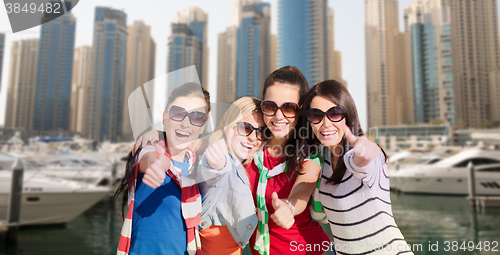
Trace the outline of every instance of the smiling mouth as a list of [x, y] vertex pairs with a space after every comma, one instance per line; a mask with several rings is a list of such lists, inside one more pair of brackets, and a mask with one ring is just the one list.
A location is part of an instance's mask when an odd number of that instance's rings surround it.
[[175, 132], [176, 136], [183, 139], [183, 138], [187, 138], [192, 134], [186, 131], [180, 130], [176, 130]]
[[274, 127], [280, 128], [285, 126], [289, 124], [287, 123], [279, 123], [271, 122]]
[[240, 143], [243, 148], [250, 150], [254, 148], [255, 146], [250, 144], [242, 143]]
[[321, 135], [325, 137], [330, 137], [335, 135], [339, 132], [335, 130], [336, 131], [324, 131], [320, 132]]

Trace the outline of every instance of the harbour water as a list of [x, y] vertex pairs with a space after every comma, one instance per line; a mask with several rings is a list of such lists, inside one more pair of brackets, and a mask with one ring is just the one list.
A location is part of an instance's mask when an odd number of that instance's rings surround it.
[[[394, 217], [407, 241], [412, 247], [414, 254], [461, 254], [500, 254], [500, 209], [490, 208], [483, 210], [472, 210], [468, 202], [464, 197], [446, 196], [412, 195], [392, 193], [391, 195]], [[121, 210], [118, 204], [115, 209], [110, 203], [103, 202], [96, 205], [86, 212], [65, 225], [53, 226], [20, 228], [18, 245], [0, 243], [0, 255], [52, 255], [56, 254], [89, 255], [107, 255], [115, 254], [122, 222]], [[489, 242], [489, 251], [485, 251], [485, 241]], [[243, 254], [250, 254], [246, 248]], [[474, 244], [474, 249], [469, 250], [472, 244]], [[478, 245], [481, 241], [481, 252]], [[455, 240], [457, 245], [453, 246]]]

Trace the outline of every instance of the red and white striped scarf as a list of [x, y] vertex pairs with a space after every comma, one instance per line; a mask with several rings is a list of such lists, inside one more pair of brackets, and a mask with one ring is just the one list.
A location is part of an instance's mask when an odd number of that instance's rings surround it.
[[[182, 170], [178, 168], [171, 162], [171, 167], [167, 171], [167, 173], [181, 189], [181, 207], [182, 215], [185, 221], [187, 229], [187, 250], [189, 255], [201, 255], [201, 244], [198, 229], [201, 219], [201, 198], [198, 186], [195, 180], [191, 178], [182, 175]], [[128, 206], [129, 209], [125, 220], [122, 229], [117, 252], [117, 255], [128, 255], [131, 241], [132, 221], [135, 191], [139, 164], [137, 161], [133, 176], [135, 176], [133, 185], [129, 183]], [[189, 172], [191, 172], [196, 162], [196, 155], [193, 151], [188, 149], [185, 157], [188, 158], [189, 166]], [[170, 155], [165, 151], [165, 155], [172, 161]]]

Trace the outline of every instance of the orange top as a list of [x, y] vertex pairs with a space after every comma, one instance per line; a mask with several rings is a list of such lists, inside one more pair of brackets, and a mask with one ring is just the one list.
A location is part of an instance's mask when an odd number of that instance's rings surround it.
[[235, 242], [231, 234], [226, 226], [221, 226], [211, 225], [211, 226], [201, 231], [200, 232], [201, 246], [203, 255], [218, 255], [222, 254], [233, 255], [241, 255], [242, 251], [241, 247]]

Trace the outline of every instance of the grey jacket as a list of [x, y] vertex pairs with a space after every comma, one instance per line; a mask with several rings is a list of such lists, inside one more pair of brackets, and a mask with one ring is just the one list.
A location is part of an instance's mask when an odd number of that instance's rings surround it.
[[202, 195], [202, 209], [200, 231], [214, 224], [219, 226], [223, 225], [227, 226], [229, 231], [236, 242], [241, 248], [245, 247], [254, 231], [258, 223], [257, 217], [248, 177], [242, 164], [232, 155], [229, 152], [226, 157], [226, 166], [220, 171], [211, 168], [208, 163], [205, 154], [199, 164], [198, 175], [198, 180], [207, 180], [198, 184]]

